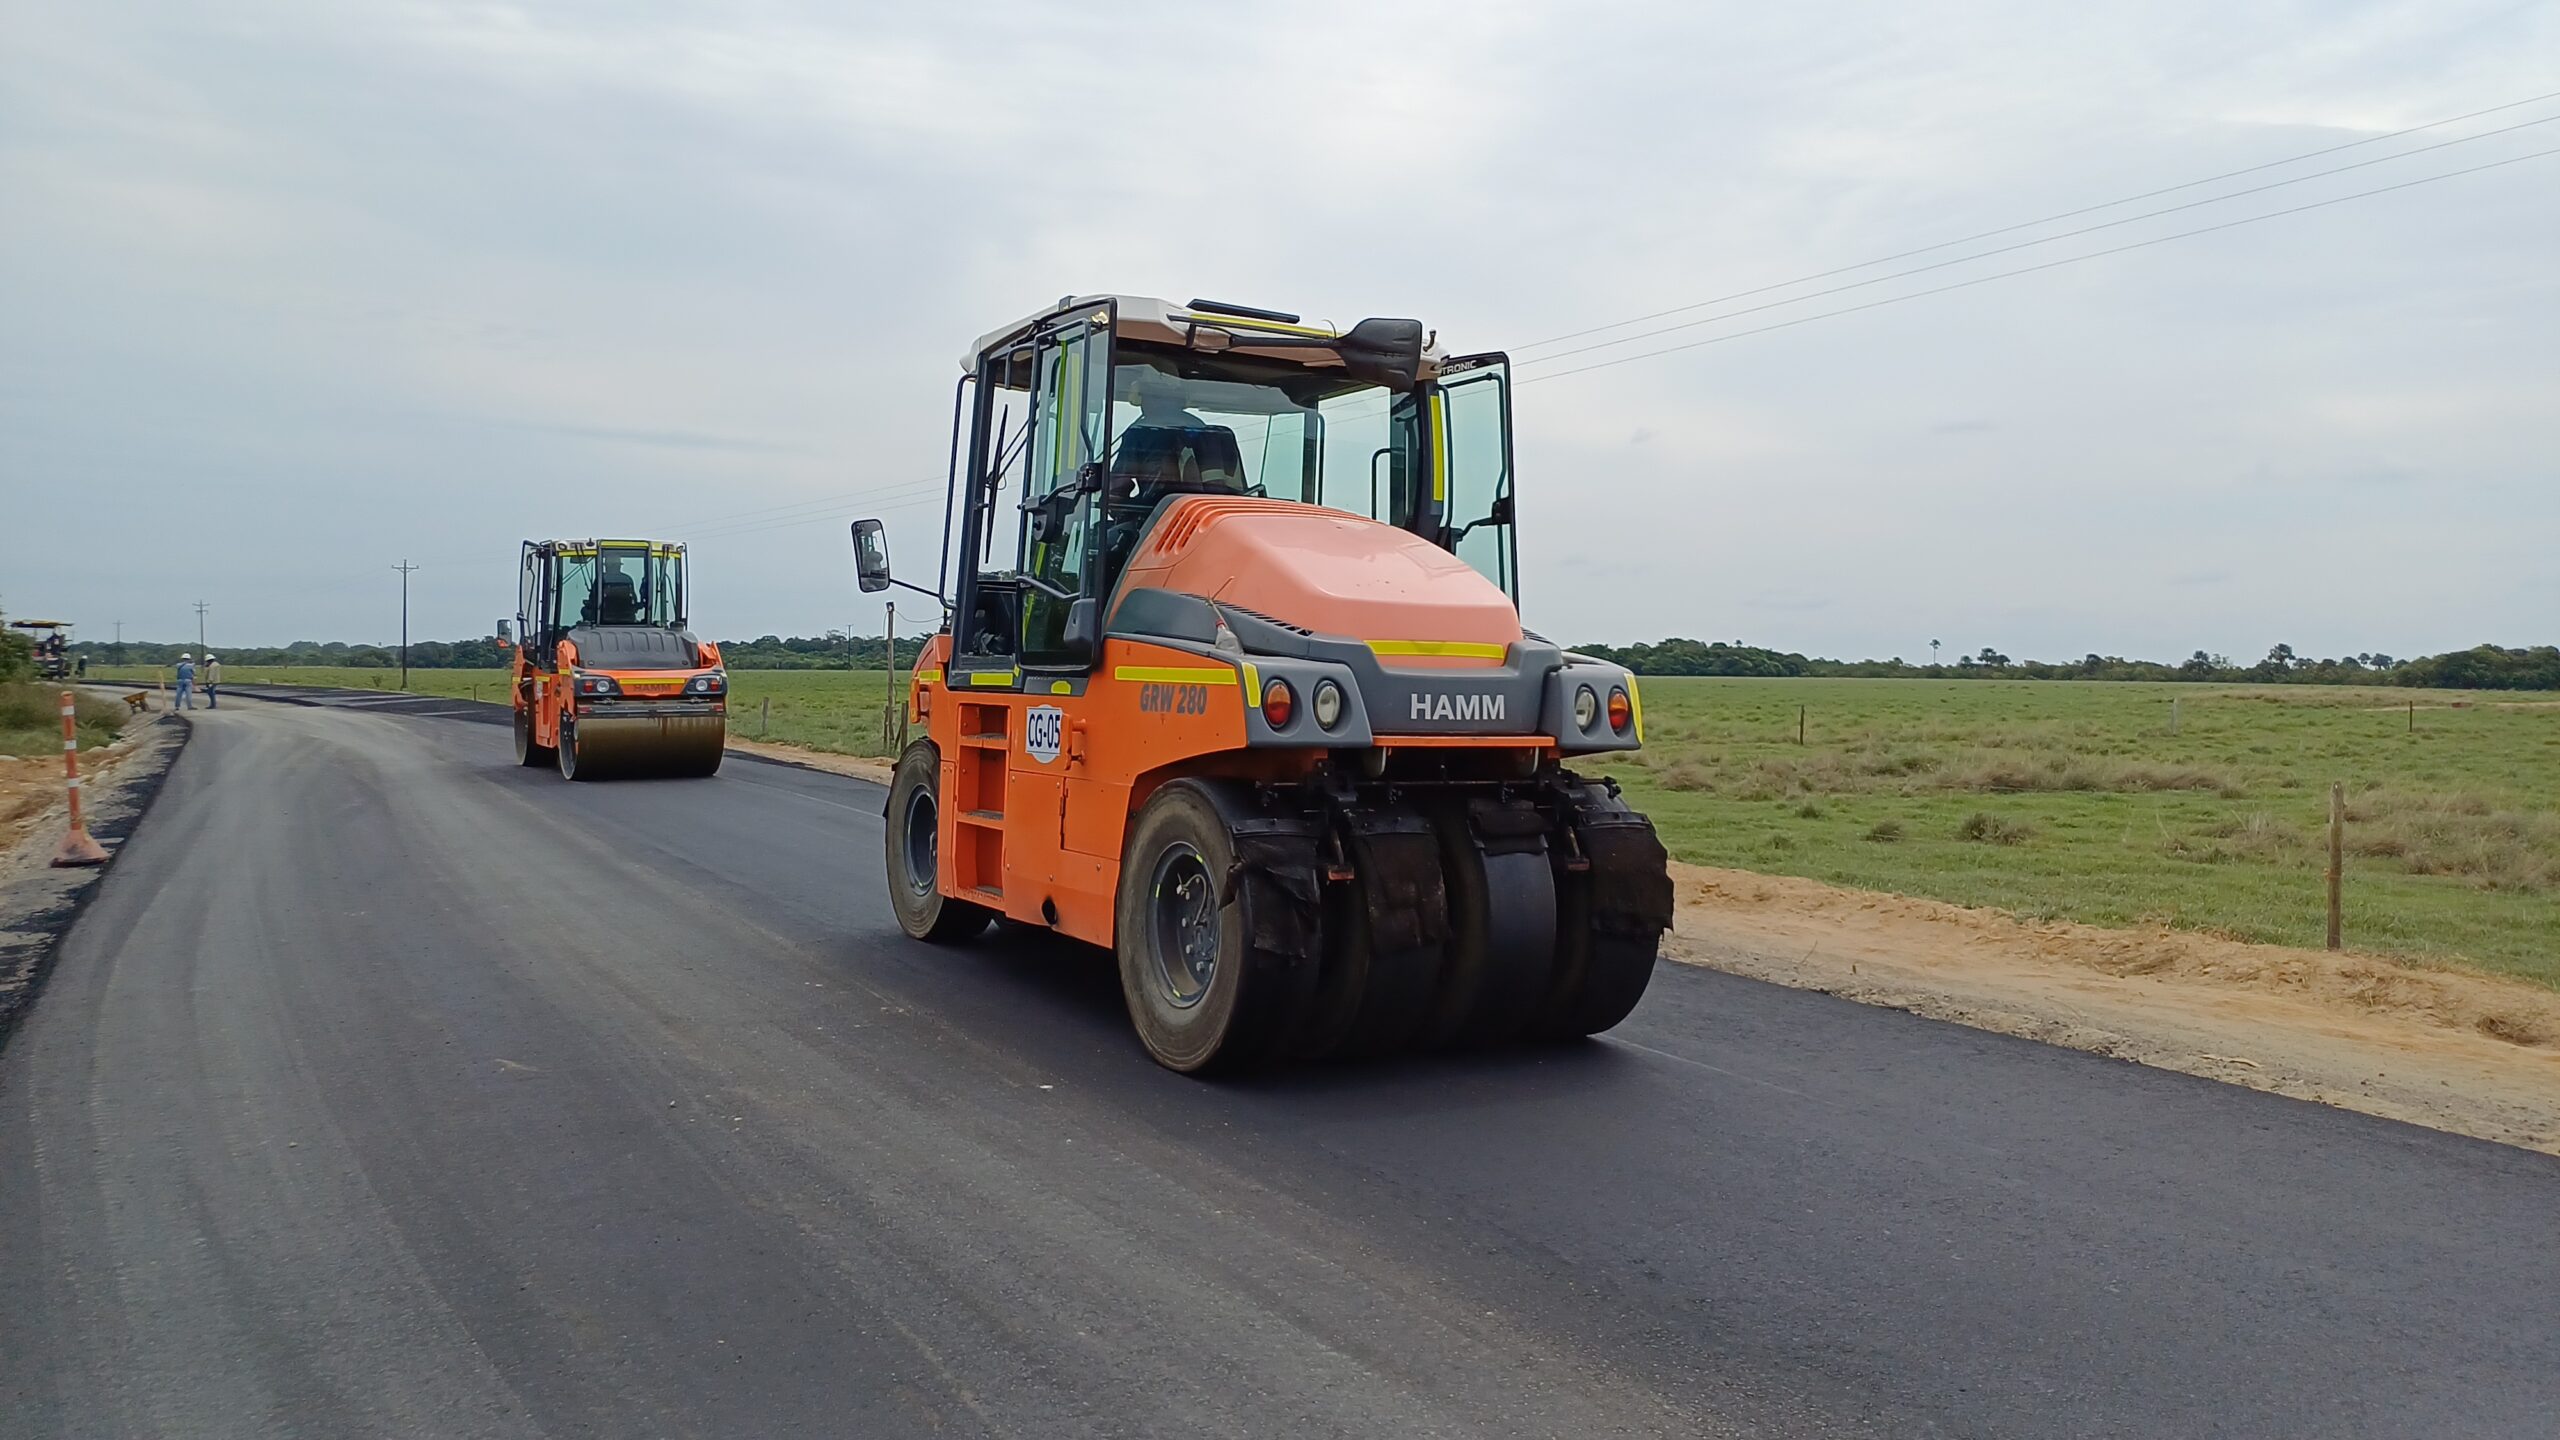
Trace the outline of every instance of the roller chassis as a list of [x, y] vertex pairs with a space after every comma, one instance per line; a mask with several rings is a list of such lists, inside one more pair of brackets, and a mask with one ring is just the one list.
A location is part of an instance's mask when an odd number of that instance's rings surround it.
[[[1341, 750], [1292, 780], [1196, 772], [1163, 781], [1134, 812], [1120, 858], [1109, 945], [1118, 955], [1129, 1014], [1151, 1055], [1176, 1070], [1234, 1070], [1278, 1060], [1327, 1060], [1579, 1038], [1615, 1027], [1643, 997], [1674, 906], [1665, 853], [1649, 819], [1627, 807], [1611, 778], [1587, 778], [1551, 760], [1516, 778], [1445, 773], [1489, 758], [1470, 749], [1402, 762], [1407, 772], [1370, 776], [1375, 751]], [[945, 769], [933, 739], [912, 744], [885, 802], [892, 899], [909, 934], [945, 943], [975, 936], [1000, 910], [956, 893], [938, 861], [941, 801], [918, 807], [919, 786], [932, 798]], [[1178, 838], [1178, 844], [1221, 852], [1210, 878], [1219, 933], [1200, 997], [1187, 997], [1142, 911], [1162, 856], [1149, 827], [1160, 806], [1195, 804], [1214, 816], [1215, 834]]]
[[[1623, 804], [1614, 785], [1552, 766], [1526, 780], [1354, 780], [1331, 772], [1297, 783], [1194, 781], [1218, 800], [1237, 854], [1221, 881], [1220, 902], [1241, 907], [1253, 967], [1278, 977], [1280, 1019], [1261, 1054], [1248, 1045], [1226, 1060], [1243, 1064], [1273, 1053], [1315, 1059], [1577, 1037], [1617, 1025], [1641, 998], [1673, 909], [1665, 855], [1649, 821]], [[1130, 856], [1124, 874], [1143, 869], [1145, 856]]]

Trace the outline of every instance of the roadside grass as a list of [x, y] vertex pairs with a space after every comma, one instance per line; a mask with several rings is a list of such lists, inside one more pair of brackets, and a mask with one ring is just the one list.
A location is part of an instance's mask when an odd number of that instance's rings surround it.
[[2047, 682], [1663, 678], [1642, 682], [1647, 749], [1627, 758], [1579, 766], [1616, 776], [1680, 859], [2104, 925], [2160, 923], [2248, 940], [2314, 946], [2323, 942], [2328, 785], [2347, 785], [2345, 935], [2352, 947], [2421, 961], [2460, 961], [2560, 987], [2560, 706], [2537, 697], [2377, 688]]
[[[0, 756], [25, 758], [61, 755], [62, 749], [59, 685], [37, 682], [11, 682], [0, 685]], [[82, 749], [106, 745], [114, 740], [126, 716], [122, 704], [80, 693], [76, 699], [76, 728]]]
[[[2472, 965], [2560, 987], [2560, 705], [2530, 697], [2380, 688], [1975, 681], [1656, 678], [1643, 683], [1646, 750], [1577, 768], [1616, 776], [1679, 859], [2102, 925], [2163, 924], [2253, 941], [2316, 946], [2323, 940], [2328, 786], [2347, 785], [2345, 936], [2357, 950]], [[733, 670], [730, 733], [752, 739], [771, 700], [770, 740], [851, 754], [879, 755], [884, 676], [873, 672]], [[227, 680], [398, 688], [394, 670], [227, 669]], [[504, 671], [411, 671], [413, 691], [502, 701]]]

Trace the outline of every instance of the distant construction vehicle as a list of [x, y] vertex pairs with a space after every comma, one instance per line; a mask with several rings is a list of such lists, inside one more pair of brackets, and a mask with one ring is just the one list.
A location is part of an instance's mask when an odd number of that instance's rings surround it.
[[72, 677], [78, 667], [68, 651], [71, 622], [41, 619], [28, 619], [9, 622], [11, 627], [32, 632], [32, 656], [36, 678], [43, 680], [58, 680]]
[[523, 766], [553, 765], [570, 780], [649, 776], [709, 776], [717, 771], [724, 751], [727, 681], [718, 647], [689, 633], [684, 546], [638, 540], [525, 541], [521, 554], [519, 606], [513, 632], [501, 621], [500, 640], [513, 646], [512, 691], [515, 754]]
[[[1001, 916], [1116, 949], [1127, 1011], [1151, 1056], [1175, 1070], [1592, 1034], [1615, 1026], [1642, 997], [1673, 907], [1665, 853], [1650, 822], [1564, 760], [1641, 745], [1636, 682], [1624, 668], [1565, 651], [1520, 627], [1507, 358], [1446, 355], [1414, 320], [1371, 319], [1339, 332], [1246, 306], [1091, 295], [1070, 299], [983, 337], [962, 360], [942, 571], [931, 589], [950, 617], [919, 658], [906, 702], [923, 735], [900, 755], [886, 808], [888, 891], [904, 930], [929, 942], [964, 940]], [[879, 521], [853, 526], [861, 588], [895, 585]]]

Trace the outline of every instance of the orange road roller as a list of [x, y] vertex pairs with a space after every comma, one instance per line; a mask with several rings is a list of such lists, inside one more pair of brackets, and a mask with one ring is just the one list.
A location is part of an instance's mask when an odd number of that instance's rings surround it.
[[718, 770], [724, 750], [727, 680], [719, 649], [687, 630], [685, 548], [679, 544], [633, 540], [525, 541], [521, 553], [518, 613], [512, 628], [500, 621], [500, 642], [511, 645], [515, 757], [524, 766], [556, 765], [560, 776], [571, 780], [655, 776], [710, 776]]
[[982, 337], [962, 359], [940, 567], [931, 587], [894, 579], [880, 522], [853, 525], [860, 588], [922, 590], [945, 605], [904, 697], [911, 732], [886, 802], [886, 884], [902, 928], [920, 941], [957, 943], [1002, 917], [1114, 949], [1129, 1017], [1150, 1055], [1177, 1071], [1594, 1035], [1621, 1022], [1645, 992], [1673, 906], [1665, 851], [1648, 819], [1570, 761], [1640, 747], [1643, 723], [1637, 681], [1624, 668], [1565, 650], [1520, 625], [1508, 360], [1501, 354], [1450, 355], [1413, 319], [1369, 319], [1339, 331], [1259, 307], [1104, 295], [1073, 297]]

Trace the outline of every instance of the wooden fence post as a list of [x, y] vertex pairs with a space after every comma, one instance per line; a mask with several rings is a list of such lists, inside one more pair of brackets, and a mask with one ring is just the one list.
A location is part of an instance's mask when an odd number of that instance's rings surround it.
[[1800, 704], [1799, 711], [1799, 746], [1804, 746], [1806, 742], [1806, 707]]
[[2327, 900], [2326, 948], [2332, 952], [2342, 949], [2342, 893], [2344, 794], [2342, 782], [2333, 782], [2330, 799], [2329, 837], [2329, 854], [2326, 880]]

